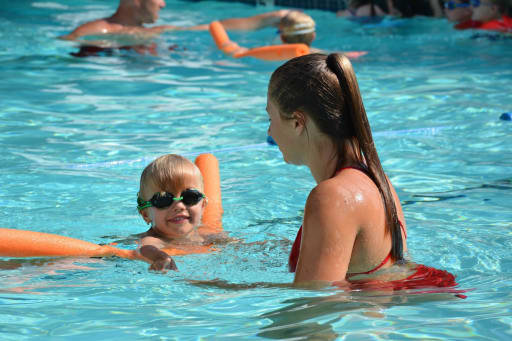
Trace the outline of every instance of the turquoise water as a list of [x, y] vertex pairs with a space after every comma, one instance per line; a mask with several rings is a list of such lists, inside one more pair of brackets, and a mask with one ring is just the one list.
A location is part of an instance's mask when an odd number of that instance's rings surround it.
[[[224, 210], [224, 228], [241, 243], [228, 244], [216, 253], [175, 258], [180, 271], [165, 275], [148, 272], [146, 263], [117, 259], [0, 259], [0, 339], [9, 340], [281, 339], [354, 340], [457, 339], [510, 339], [512, 298], [512, 184], [510, 142], [512, 123], [499, 120], [501, 113], [512, 110], [511, 83], [512, 39], [472, 38], [473, 32], [454, 32], [446, 21], [426, 18], [389, 22], [387, 27], [367, 27], [337, 19], [331, 12], [309, 11], [319, 24], [316, 47], [328, 50], [367, 50], [368, 55], [353, 62], [382, 161], [402, 200], [409, 229], [408, 243], [412, 260], [455, 273], [461, 288], [472, 289], [465, 300], [423, 295], [372, 296], [367, 294], [276, 288], [253, 283], [290, 283], [293, 278], [286, 265], [289, 249], [300, 223], [306, 197], [314, 183], [307, 169], [284, 164], [277, 148], [265, 144], [268, 121], [265, 111], [267, 79], [279, 63], [227, 58], [216, 50], [207, 32], [168, 33], [158, 38], [159, 56], [116, 53], [110, 56], [75, 58], [68, 54], [77, 50], [72, 44], [54, 39], [87, 20], [111, 14], [117, 1], [82, 0], [71, 3], [64, 1], [17, 1], [0, 10], [0, 226], [54, 233], [104, 244], [146, 230], [134, 207], [139, 175], [145, 165], [156, 156], [172, 152], [193, 156], [212, 150], [220, 161]], [[220, 17], [245, 16], [269, 10], [240, 4], [169, 1], [158, 22], [182, 25], [207, 22]], [[270, 44], [275, 36], [275, 29], [230, 35], [243, 46]], [[191, 284], [190, 280], [208, 281], [205, 285]], [[178, 44], [177, 51], [169, 52], [167, 46]]]

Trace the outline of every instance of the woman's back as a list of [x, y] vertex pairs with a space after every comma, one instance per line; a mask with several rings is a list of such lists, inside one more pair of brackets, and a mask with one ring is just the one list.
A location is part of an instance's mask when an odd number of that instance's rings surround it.
[[[354, 242], [350, 261], [347, 272], [347, 277], [352, 277], [358, 274], [376, 271], [376, 267], [383, 268], [388, 267], [394, 263], [388, 259], [391, 248], [391, 234], [386, 232], [385, 224], [386, 226], [385, 212], [381, 194], [375, 184], [363, 169], [353, 168], [347, 168], [340, 171], [337, 176], [329, 180], [332, 182], [332, 186], [343, 188], [346, 195], [343, 199], [348, 206], [354, 216], [354, 227], [357, 232]], [[390, 182], [389, 184], [397, 210], [397, 215], [402, 227], [402, 235], [403, 247], [404, 253], [407, 249], [406, 242], [406, 227], [405, 220], [399, 200]], [[343, 229], [343, 220], [338, 228]], [[387, 259], [389, 260], [384, 264], [383, 261]]]

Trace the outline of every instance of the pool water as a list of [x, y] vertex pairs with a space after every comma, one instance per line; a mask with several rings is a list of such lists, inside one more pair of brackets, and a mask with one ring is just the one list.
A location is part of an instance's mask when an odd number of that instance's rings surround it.
[[[84, 0], [60, 1], [15, 1], [0, 10], [0, 204], [0, 226], [60, 234], [97, 243], [108, 243], [143, 231], [147, 228], [135, 209], [139, 175], [151, 159], [166, 153], [180, 153], [192, 159], [200, 152], [213, 152], [220, 161], [225, 230], [241, 242], [228, 244], [213, 254], [176, 257], [179, 272], [164, 274], [148, 272], [146, 263], [120, 259], [0, 259], [0, 339], [5, 340], [291, 339], [300, 340], [510, 339], [512, 335], [512, 156], [510, 146], [512, 123], [498, 119], [503, 112], [512, 111], [512, 40], [454, 31], [445, 19], [417, 18], [364, 25], [336, 18], [332, 12], [308, 11], [318, 23], [316, 47], [332, 51], [368, 51], [367, 55], [353, 62], [383, 166], [400, 195], [406, 216], [410, 257], [415, 261], [456, 274], [460, 289], [470, 289], [465, 300], [433, 295], [346, 293], [330, 290], [298, 290], [274, 285], [291, 282], [294, 276], [287, 272], [287, 256], [301, 221], [305, 199], [315, 183], [306, 168], [284, 164], [277, 148], [267, 145], [266, 87], [271, 73], [280, 63], [249, 59], [234, 60], [218, 52], [207, 32], [170, 32], [157, 39], [159, 56], [120, 52], [97, 57], [77, 58], [69, 54], [78, 50], [72, 43], [54, 39], [87, 20], [112, 14], [117, 1]], [[185, 25], [204, 23], [220, 18], [253, 15], [270, 9], [225, 2], [183, 2], [169, 0], [158, 23]], [[267, 29], [256, 32], [229, 34], [242, 46], [272, 44], [276, 30]]]

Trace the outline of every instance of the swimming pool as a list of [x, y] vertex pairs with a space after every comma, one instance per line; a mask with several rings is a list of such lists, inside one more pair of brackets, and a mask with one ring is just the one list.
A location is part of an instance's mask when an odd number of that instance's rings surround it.
[[[307, 169], [284, 164], [277, 148], [265, 145], [268, 120], [265, 112], [267, 79], [279, 63], [229, 59], [216, 50], [207, 32], [168, 33], [159, 38], [159, 57], [127, 53], [77, 59], [68, 54], [77, 50], [70, 43], [54, 40], [85, 20], [108, 15], [114, 10], [115, 1], [81, 0], [72, 3], [63, 0], [14, 2], [0, 12], [0, 135], [1, 157], [0, 226], [61, 234], [103, 244], [146, 230], [135, 209], [139, 173], [152, 158], [171, 151], [192, 157], [199, 152], [215, 151], [221, 167], [225, 230], [244, 242], [225, 245], [221, 252], [176, 258], [180, 272], [163, 275], [148, 272], [146, 263], [118, 259], [0, 260], [0, 340], [235, 339], [347, 339], [351, 340], [406, 339], [507, 339], [511, 337], [512, 237], [512, 157], [510, 153], [511, 122], [498, 120], [501, 113], [512, 110], [511, 83], [512, 40], [471, 39], [472, 32], [454, 32], [446, 21], [420, 18], [388, 23], [388, 27], [367, 27], [337, 19], [332, 12], [308, 11], [319, 23], [316, 47], [331, 50], [366, 50], [370, 53], [354, 63], [381, 159], [402, 200], [408, 225], [408, 246], [413, 260], [455, 273], [461, 288], [473, 289], [465, 300], [445, 300], [426, 295], [399, 295], [391, 297], [279, 288], [253, 284], [291, 282], [286, 263], [291, 243], [300, 224], [304, 201], [314, 183]], [[204, 23], [220, 17], [249, 15], [267, 10], [239, 4], [169, 1], [160, 21], [178, 24]], [[272, 29], [249, 34], [232, 34], [232, 39], [248, 47], [271, 42], [276, 34]], [[190, 280], [211, 281], [204, 285], [191, 285]], [[176, 44], [177, 50], [169, 54], [167, 47]]]

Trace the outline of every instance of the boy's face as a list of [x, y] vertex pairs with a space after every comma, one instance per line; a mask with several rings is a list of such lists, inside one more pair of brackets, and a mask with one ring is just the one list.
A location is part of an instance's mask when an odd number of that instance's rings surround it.
[[[150, 207], [143, 210], [141, 213], [146, 222], [151, 222], [154, 231], [161, 236], [168, 239], [177, 239], [186, 238], [192, 235], [196, 228], [200, 226], [203, 212], [207, 201], [203, 199], [196, 204], [188, 206], [184, 204], [183, 200], [174, 201], [169, 207], [163, 208]], [[200, 183], [186, 183], [184, 188], [180, 189], [173, 193], [174, 197], [182, 197], [184, 192], [189, 189], [194, 189], [198, 190], [202, 187]], [[161, 189], [151, 188], [151, 193], [156, 193], [161, 192]]]
[[499, 19], [501, 16], [499, 12], [498, 6], [497, 6], [490, 0], [471, 0], [470, 2], [473, 13], [472, 16], [472, 20], [484, 22], [487, 22], [492, 20]]

